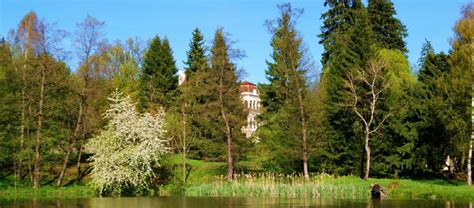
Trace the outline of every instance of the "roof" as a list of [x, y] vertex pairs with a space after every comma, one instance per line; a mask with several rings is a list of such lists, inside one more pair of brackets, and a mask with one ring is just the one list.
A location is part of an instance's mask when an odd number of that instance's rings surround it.
[[256, 85], [252, 83], [247, 81], [243, 81], [240, 86], [240, 92], [242, 93], [246, 92], [250, 92], [251, 93], [255, 91], [253, 90], [256, 90], [258, 94], [258, 90]]
[[249, 85], [256, 86], [255, 84], [247, 81], [243, 81], [241, 84], [241, 86], [245, 85]]

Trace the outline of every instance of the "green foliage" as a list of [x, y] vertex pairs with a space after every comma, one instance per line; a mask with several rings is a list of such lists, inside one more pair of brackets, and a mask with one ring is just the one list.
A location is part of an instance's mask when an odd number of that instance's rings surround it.
[[378, 57], [386, 63], [387, 67], [387, 83], [389, 87], [387, 93], [386, 99], [381, 101], [381, 106], [382, 110], [390, 109], [394, 109], [393, 115], [384, 125], [381, 130], [382, 134], [376, 137], [371, 146], [374, 148], [373, 171], [375, 175], [389, 177], [397, 177], [409, 173], [411, 174], [417, 157], [414, 153], [415, 146], [418, 138], [417, 131], [418, 123], [414, 122], [415, 116], [416, 99], [413, 97], [416, 89], [416, 80], [412, 73], [407, 59], [400, 50], [394, 50], [383, 49], [378, 52]]
[[[265, 109], [261, 117], [263, 121], [257, 134], [261, 141], [257, 146], [256, 151], [261, 155], [259, 159], [262, 166], [266, 170], [290, 173], [296, 171], [301, 171], [303, 162], [303, 135], [302, 130], [307, 131], [302, 123], [302, 119], [307, 119], [308, 113], [305, 109], [307, 104], [305, 100], [309, 92], [306, 80], [307, 72], [310, 68], [302, 43], [302, 39], [295, 27], [297, 18], [303, 13], [302, 9], [292, 8], [291, 4], [286, 4], [278, 5], [280, 12], [280, 17], [272, 22], [268, 20], [269, 26], [269, 30], [273, 36], [271, 43], [273, 51], [271, 55], [272, 61], [267, 61], [268, 68], [266, 73], [269, 84], [260, 84], [262, 104]], [[303, 110], [304, 118], [300, 115]]]
[[113, 89], [117, 89], [122, 92], [130, 96], [134, 100], [138, 100], [139, 86], [139, 65], [138, 60], [134, 57], [134, 53], [133, 48], [138, 48], [134, 50], [139, 50], [139, 47], [136, 42], [133, 41], [133, 39], [129, 39], [128, 43], [127, 41], [128, 46], [123, 45], [119, 42], [109, 48], [105, 55], [107, 60], [109, 63], [111, 71], [111, 83]]
[[321, 28], [321, 33], [317, 36], [322, 39], [318, 42], [323, 45], [325, 50], [323, 53], [321, 61], [324, 65], [328, 63], [333, 53], [337, 50], [342, 50], [346, 48], [340, 45], [336, 45], [348, 42], [344, 40], [348, 40], [348, 36], [343, 35], [343, 31], [348, 29], [352, 23], [351, 13], [353, 1], [327, 0], [323, 3], [325, 7], [329, 7], [329, 10], [321, 15], [321, 19], [323, 20], [323, 25]]
[[371, 26], [376, 40], [378, 45], [382, 48], [396, 50], [398, 50], [405, 54], [407, 53], [406, 45], [404, 41], [408, 34], [405, 25], [402, 24], [400, 20], [394, 17], [397, 13], [395, 10], [393, 3], [389, 0], [368, 0], [368, 13], [370, 21]]
[[436, 54], [429, 43], [425, 44], [423, 55], [423, 62], [418, 76], [419, 80], [420, 90], [418, 94], [418, 115], [420, 126], [418, 129], [419, 133], [419, 141], [417, 146], [419, 155], [418, 158], [426, 158], [420, 161], [420, 166], [425, 165], [429, 171], [438, 173], [443, 166], [445, 160], [448, 155], [454, 163], [449, 165], [449, 175], [454, 178], [457, 173], [464, 172], [465, 166], [465, 156], [467, 153], [472, 124], [471, 115], [472, 77], [472, 70], [473, 66], [472, 57], [472, 40], [473, 36], [472, 29], [473, 15], [472, 6], [466, 6], [463, 12], [463, 16], [458, 22], [455, 27], [455, 34], [452, 43], [452, 51], [448, 56], [443, 53]]
[[5, 41], [1, 41], [0, 44], [0, 151], [4, 153], [0, 155], [0, 167], [5, 167], [4, 171], [0, 174], [0, 178], [4, 178], [7, 173], [7, 167], [11, 167], [17, 158], [16, 146], [18, 145], [17, 139], [19, 135], [20, 111], [20, 81], [18, 72], [14, 70], [12, 53], [9, 47]]
[[189, 45], [190, 48], [187, 52], [186, 69], [186, 80], [180, 87], [181, 94], [179, 99], [180, 101], [179, 114], [185, 113], [187, 136], [193, 139], [193, 143], [190, 148], [188, 157], [207, 160], [223, 160], [223, 147], [221, 142], [221, 138], [216, 138], [216, 132], [214, 129], [213, 122], [208, 118], [217, 118], [219, 115], [217, 110], [209, 113], [208, 104], [215, 101], [217, 94], [213, 91], [208, 91], [212, 85], [213, 81], [209, 79], [212, 75], [209, 61], [204, 44], [204, 38], [197, 27], [192, 33], [193, 37]]
[[160, 105], [167, 109], [175, 104], [178, 93], [177, 87], [178, 83], [177, 70], [168, 39], [161, 40], [157, 35], [150, 42], [149, 48], [144, 54], [142, 70], [140, 78], [140, 108], [144, 110], [157, 111]]
[[441, 115], [440, 115], [449, 136], [450, 144], [449, 154], [455, 159], [455, 165], [457, 170], [464, 170], [462, 157], [467, 151], [472, 129], [471, 118], [472, 108], [471, 104], [472, 88], [472, 83], [473, 77], [472, 73], [474, 66], [473, 54], [474, 54], [473, 44], [474, 36], [474, 3], [469, 3], [463, 9], [462, 16], [455, 26], [454, 32], [455, 32], [452, 42], [452, 50], [448, 60], [449, 70], [446, 76], [441, 77], [438, 83], [441, 89], [445, 89], [441, 92], [444, 102], [440, 102]]
[[[210, 66], [201, 42], [202, 38], [197, 29], [193, 33], [193, 39], [190, 45], [190, 51], [188, 51], [187, 69], [186, 74], [190, 75], [180, 88], [182, 92], [180, 99], [181, 105], [185, 105], [184, 110], [187, 122], [188, 136], [195, 138], [194, 143], [190, 149], [190, 158], [197, 158], [212, 161], [225, 161], [226, 138], [225, 122], [222, 118], [220, 96], [221, 89], [224, 109], [228, 119], [234, 141], [233, 142], [233, 154], [237, 159], [243, 155], [241, 151], [240, 145], [246, 145], [240, 128], [244, 125], [246, 113], [246, 111], [240, 100], [238, 77], [236, 66], [232, 61], [233, 57], [229, 54], [232, 50], [225, 39], [222, 29], [218, 29], [216, 33], [211, 51]], [[180, 113], [183, 112], [182, 106], [180, 106]]]
[[203, 66], [205, 68], [208, 64], [208, 58], [206, 54], [206, 49], [204, 45], [204, 38], [199, 29], [200, 28], [195, 28], [192, 33], [192, 39], [190, 43], [189, 44], [189, 51], [187, 51], [187, 61], [183, 62], [187, 65], [186, 70], [186, 78], [190, 81], [194, 73], [198, 73], [198, 71], [202, 70]]
[[[209, 93], [216, 94], [210, 102], [205, 102], [206, 111], [209, 111], [209, 117], [215, 121], [212, 132], [216, 132], [216, 138], [227, 143], [226, 147], [230, 149], [235, 161], [238, 161], [242, 157], [244, 148], [249, 143], [245, 139], [241, 129], [246, 123], [247, 110], [241, 100], [240, 95], [240, 85], [238, 81], [238, 72], [236, 66], [232, 61], [232, 58], [230, 52], [232, 51], [228, 41], [225, 38], [223, 29], [220, 28], [216, 30], [210, 56], [211, 68], [209, 72], [206, 76], [209, 81], [206, 87]], [[232, 141], [229, 142], [227, 133], [232, 135]], [[226, 129], [228, 124], [230, 132]], [[214, 112], [220, 112], [217, 114]], [[223, 114], [225, 114], [225, 119]]]
[[325, 51], [322, 58], [323, 69], [320, 86], [326, 96], [323, 102], [325, 114], [323, 118], [323, 128], [325, 128], [325, 158], [330, 161], [326, 171], [336, 174], [354, 174], [361, 172], [361, 168], [363, 159], [363, 144], [360, 139], [362, 135], [356, 122], [354, 114], [348, 109], [340, 105], [346, 102], [346, 97], [343, 92], [343, 81], [355, 68], [364, 67], [369, 59], [374, 56], [374, 40], [370, 25], [366, 8], [362, 4], [359, 0], [349, 1], [343, 1], [327, 0], [325, 5], [330, 7], [328, 11], [322, 14], [322, 18], [324, 23], [319, 36], [321, 38], [320, 43], [323, 43]]
[[439, 108], [439, 102], [443, 102], [444, 98], [441, 97], [442, 88], [440, 90], [439, 79], [444, 76], [445, 76], [449, 69], [448, 62], [449, 56], [443, 53], [436, 54], [428, 41], [423, 48], [424, 48], [422, 56], [423, 60], [418, 76], [418, 92], [414, 95], [416, 99], [416, 120], [419, 124], [418, 131], [417, 156], [419, 162], [418, 169], [423, 170], [425, 165], [427, 170], [436, 172], [442, 169], [449, 147], [446, 139], [447, 133], [443, 123], [439, 116], [442, 109]]

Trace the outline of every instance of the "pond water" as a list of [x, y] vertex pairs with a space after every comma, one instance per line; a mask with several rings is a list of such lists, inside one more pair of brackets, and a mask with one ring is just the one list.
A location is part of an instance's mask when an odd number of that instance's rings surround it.
[[373, 207], [402, 208], [407, 207], [426, 208], [430, 207], [457, 208], [474, 208], [474, 199], [470, 201], [423, 200], [346, 200], [324, 199], [299, 199], [277, 198], [239, 197], [122, 197], [118, 198], [99, 198], [77, 199], [39, 200], [4, 200], [0, 199], [0, 208], [5, 208], [9, 207], [20, 208], [32, 207], [37, 208], [45, 208], [49, 207], [60, 208], [129, 208], [137, 207], [144, 208], [172, 208], [176, 207], [189, 208], [205, 208], [209, 207], [214, 208], [222, 207], [229, 208], [254, 207], [306, 207], [321, 208], [352, 207], [359, 208]]

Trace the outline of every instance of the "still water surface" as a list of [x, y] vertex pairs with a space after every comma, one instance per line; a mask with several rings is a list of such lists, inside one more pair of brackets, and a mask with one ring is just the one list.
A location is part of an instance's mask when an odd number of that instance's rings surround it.
[[29, 207], [40, 208], [47, 208], [51, 207], [58, 208], [131, 208], [135, 207], [144, 208], [205, 208], [216, 208], [223, 207], [227, 208], [256, 207], [302, 207], [325, 208], [345, 207], [364, 208], [370, 207], [403, 208], [407, 207], [424, 208], [432, 207], [453, 208], [474, 208], [474, 200], [468, 201], [423, 200], [344, 200], [322, 199], [296, 199], [274, 198], [242, 197], [123, 197], [119, 198], [99, 198], [77, 199], [39, 200], [4, 200], [0, 199], [0, 208], [25, 208]]

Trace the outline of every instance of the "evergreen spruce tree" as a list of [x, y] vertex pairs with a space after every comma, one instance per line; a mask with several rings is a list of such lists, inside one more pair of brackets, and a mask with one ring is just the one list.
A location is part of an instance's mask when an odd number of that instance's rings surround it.
[[423, 60], [420, 70], [418, 73], [418, 85], [419, 89], [416, 95], [418, 105], [417, 112], [417, 119], [419, 122], [417, 149], [417, 154], [418, 158], [424, 158], [424, 160], [420, 162], [419, 169], [422, 171], [429, 171], [436, 172], [441, 169], [442, 169], [448, 148], [447, 132], [440, 118], [439, 113], [441, 109], [437, 109], [437, 102], [440, 101], [442, 89], [439, 89], [438, 83], [441, 77], [446, 76], [449, 69], [448, 62], [449, 56], [443, 53], [443, 52], [436, 54], [433, 48], [429, 42], [426, 42], [423, 46], [422, 52], [420, 60]]
[[212, 85], [212, 75], [209, 63], [209, 58], [206, 53], [206, 49], [204, 45], [204, 38], [199, 29], [197, 27], [192, 33], [192, 38], [189, 44], [189, 49], [187, 52], [187, 59], [184, 63], [186, 64], [186, 81], [180, 87], [181, 92], [180, 97], [180, 101], [185, 109], [181, 108], [181, 113], [186, 113], [186, 128], [189, 133], [188, 138], [193, 138], [194, 143], [190, 149], [189, 156], [197, 159], [214, 160], [218, 159], [223, 153], [220, 140], [217, 132], [213, 131], [214, 127], [212, 122], [208, 118], [214, 118], [218, 116], [210, 113], [207, 108], [207, 103], [213, 103], [216, 99], [216, 95], [208, 90]]
[[[308, 144], [308, 126], [307, 122], [308, 118], [307, 109], [305, 101], [308, 92], [308, 88], [306, 82], [306, 74], [308, 65], [302, 46], [302, 39], [299, 35], [295, 27], [296, 19], [303, 11], [299, 9], [293, 9], [290, 3], [279, 5], [281, 15], [276, 21], [276, 26], [271, 26], [270, 30], [273, 36], [271, 43], [273, 49], [272, 56], [273, 62], [267, 61], [268, 68], [266, 71], [267, 77], [270, 83], [266, 85], [261, 85], [262, 93], [262, 102], [266, 110], [262, 116], [265, 120], [262, 132], [267, 132], [265, 136], [263, 143], [268, 145], [267, 147], [269, 151], [273, 150], [274, 156], [269, 158], [267, 162], [274, 161], [279, 161], [278, 157], [292, 158], [278, 165], [282, 169], [287, 168], [291, 162], [294, 166], [294, 161], [303, 161], [298, 163], [304, 165], [295, 168], [298, 170], [302, 169], [305, 177], [309, 177], [308, 164], [309, 151]], [[279, 147], [274, 147], [270, 144], [282, 145]], [[269, 132], [276, 130], [272, 135]], [[283, 119], [274, 119], [279, 117]]]
[[[167, 128], [168, 133], [174, 139], [175, 149], [182, 159], [182, 175], [181, 179], [183, 184], [186, 185], [188, 167], [186, 163], [187, 158], [203, 159], [210, 154], [208, 150], [214, 148], [207, 148], [212, 145], [216, 146], [220, 144], [213, 144], [212, 140], [204, 137], [202, 133], [206, 131], [202, 116], [201, 107], [203, 103], [199, 102], [205, 92], [201, 86], [202, 76], [209, 72], [208, 59], [204, 45], [204, 38], [199, 29], [197, 27], [192, 34], [192, 38], [189, 44], [189, 49], [187, 52], [187, 60], [184, 62], [186, 79], [179, 87], [180, 93], [178, 99], [178, 106], [171, 111], [168, 111]], [[200, 155], [196, 153], [205, 153]]]
[[204, 65], [208, 65], [208, 59], [206, 55], [206, 50], [204, 44], [204, 38], [199, 29], [200, 28], [195, 28], [192, 33], [192, 39], [190, 43], [189, 44], [189, 51], [187, 51], [187, 61], [183, 62], [186, 64], [185, 70], [186, 68], [186, 76], [188, 80], [191, 79], [192, 74], [197, 72], [202, 68], [206, 66]]
[[400, 20], [395, 17], [396, 13], [393, 3], [389, 0], [368, 0], [368, 13], [373, 32], [376, 40], [379, 46], [383, 48], [390, 49], [395, 49], [399, 50], [404, 53], [408, 53], [404, 39], [408, 35], [406, 27], [402, 24]]
[[352, 20], [350, 12], [351, 10], [352, 0], [326, 0], [324, 4], [325, 7], [329, 7], [328, 11], [322, 14], [321, 18], [323, 21], [323, 25], [321, 28], [321, 34], [317, 35], [322, 39], [318, 42], [323, 45], [325, 49], [322, 55], [322, 64], [325, 65], [329, 62], [330, 58], [335, 50], [339, 50], [344, 49], [343, 45], [335, 45], [339, 43], [344, 43], [348, 41], [349, 36], [343, 33], [351, 26]]
[[155, 112], [160, 105], [161, 106], [168, 110], [176, 101], [178, 94], [177, 88], [178, 84], [177, 70], [170, 45], [166, 38], [162, 40], [157, 36], [151, 40], [148, 50], [145, 52], [143, 61], [142, 72], [140, 79], [140, 108], [143, 110], [147, 109]]
[[213, 45], [211, 52], [211, 71], [213, 72], [208, 74], [208, 78], [214, 83], [209, 83], [211, 88], [209, 93], [214, 93], [218, 96], [214, 103], [207, 103], [208, 111], [218, 110], [220, 113], [219, 122], [217, 127], [219, 131], [224, 132], [226, 142], [227, 180], [233, 180], [235, 157], [236, 148], [235, 144], [238, 140], [244, 138], [241, 129], [245, 124], [246, 118], [246, 112], [245, 107], [240, 98], [240, 89], [238, 81], [238, 76], [235, 64], [232, 63], [229, 54], [229, 46], [225, 39], [224, 34], [222, 29], [218, 29], [215, 34]]

